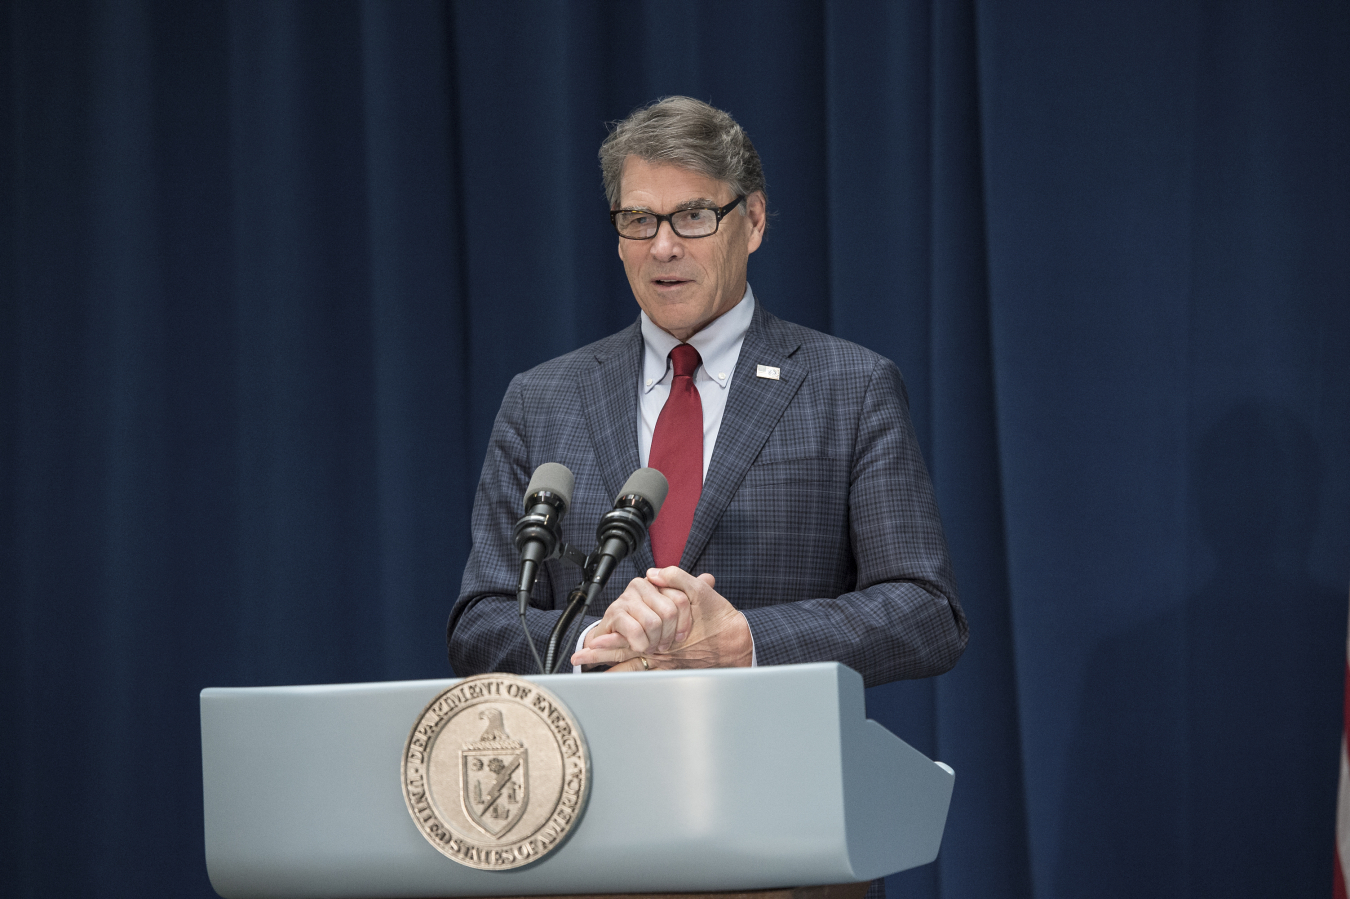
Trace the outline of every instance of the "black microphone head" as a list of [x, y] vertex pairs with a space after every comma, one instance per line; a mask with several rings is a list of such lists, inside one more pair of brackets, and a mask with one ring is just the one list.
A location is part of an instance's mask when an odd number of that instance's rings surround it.
[[567, 467], [559, 463], [549, 462], [541, 465], [536, 469], [526, 490], [524, 500], [527, 508], [530, 504], [530, 497], [540, 492], [546, 491], [555, 494], [562, 499], [564, 507], [570, 507], [574, 484], [574, 475]]
[[588, 595], [598, 594], [620, 562], [636, 549], [647, 535], [648, 528], [656, 517], [668, 494], [669, 486], [667, 478], [658, 470], [649, 467], [635, 470], [624, 484], [615, 500], [613, 509], [603, 515], [597, 528], [597, 537], [600, 543], [599, 556], [589, 577]]
[[615, 501], [617, 505], [623, 497], [633, 495], [639, 496], [651, 506], [653, 518], [658, 514], [669, 491], [668, 479], [658, 470], [649, 467], [638, 469], [632, 473], [621, 489]]

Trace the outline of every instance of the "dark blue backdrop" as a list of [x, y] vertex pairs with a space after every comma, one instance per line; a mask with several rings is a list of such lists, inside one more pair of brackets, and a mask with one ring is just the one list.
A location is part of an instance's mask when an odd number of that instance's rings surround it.
[[1350, 6], [1343, 2], [1177, 0], [881, 3], [13, 2], [2, 5], [0, 308], [0, 772], [4, 896], [209, 896], [202, 851], [197, 694], [202, 687], [447, 676], [442, 631], [468, 547], [468, 509], [490, 423], [510, 374], [623, 326], [636, 315], [608, 230], [595, 155], [606, 122], [659, 95], [686, 92], [733, 111], [765, 158], [774, 221], [750, 272], [757, 295], [775, 313], [874, 347], [900, 363], [937, 489], [973, 634], [965, 659], [944, 678], [871, 690], [870, 714], [959, 773], [941, 860], [891, 880], [892, 897], [1317, 896], [1328, 892], [1350, 554]]

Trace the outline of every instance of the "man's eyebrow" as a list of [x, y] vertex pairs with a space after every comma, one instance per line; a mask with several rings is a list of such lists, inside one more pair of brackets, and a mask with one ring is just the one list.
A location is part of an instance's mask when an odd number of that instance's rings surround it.
[[[684, 201], [676, 205], [673, 211], [680, 211], [693, 208], [717, 208], [719, 204], [716, 201], [709, 198], [696, 198]], [[625, 206], [615, 211], [625, 211], [655, 213], [650, 207], [640, 206]]]

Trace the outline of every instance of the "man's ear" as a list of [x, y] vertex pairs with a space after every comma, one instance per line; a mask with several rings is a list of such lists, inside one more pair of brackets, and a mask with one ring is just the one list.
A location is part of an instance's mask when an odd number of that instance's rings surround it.
[[745, 199], [746, 215], [750, 228], [747, 250], [750, 254], [755, 252], [761, 244], [767, 221], [766, 198], [762, 191], [755, 191]]

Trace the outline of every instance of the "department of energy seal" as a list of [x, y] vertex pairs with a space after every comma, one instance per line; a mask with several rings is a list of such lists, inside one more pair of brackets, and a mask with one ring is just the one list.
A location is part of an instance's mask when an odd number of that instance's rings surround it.
[[523, 678], [501, 673], [470, 677], [443, 691], [423, 710], [406, 741], [402, 762], [402, 788], [410, 815], [425, 838], [442, 853], [463, 865], [486, 870], [506, 870], [532, 863], [560, 846], [585, 809], [590, 783], [589, 758], [584, 736], [570, 712], [552, 693]]

